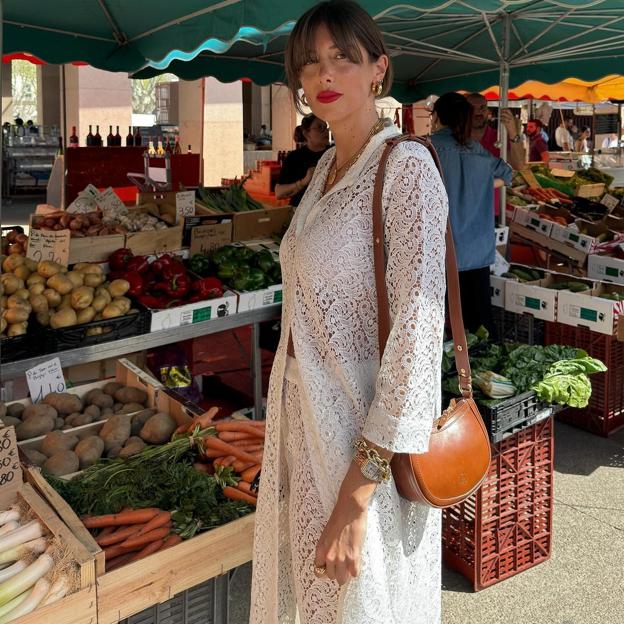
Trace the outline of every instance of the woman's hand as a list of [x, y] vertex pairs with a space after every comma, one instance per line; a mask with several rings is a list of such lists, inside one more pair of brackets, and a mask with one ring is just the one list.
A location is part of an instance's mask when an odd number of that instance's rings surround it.
[[366, 532], [367, 520], [367, 507], [357, 503], [355, 499], [343, 500], [339, 499], [319, 540], [316, 551], [315, 565], [320, 567], [325, 566], [325, 577], [331, 580], [336, 580], [340, 585], [344, 585], [347, 581], [359, 575], [361, 563], [361, 552]]
[[300, 182], [302, 186], [302, 188], [306, 188], [309, 184], [312, 179], [315, 169], [315, 167], [309, 167], [307, 171], [305, 176], [304, 177]]

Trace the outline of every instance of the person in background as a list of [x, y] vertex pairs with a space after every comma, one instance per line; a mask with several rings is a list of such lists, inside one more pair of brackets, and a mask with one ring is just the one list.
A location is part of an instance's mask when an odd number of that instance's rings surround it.
[[[472, 121], [472, 138], [480, 142], [482, 146], [496, 158], [500, 158], [500, 148], [496, 145], [498, 141], [498, 131], [488, 123], [488, 107], [486, 98], [481, 93], [470, 93], [467, 98], [473, 110]], [[523, 168], [526, 160], [526, 155], [522, 140], [522, 130], [521, 121], [508, 109], [501, 109], [500, 114], [500, 120], [507, 130], [508, 146], [508, 161], [514, 170], [519, 170]]]
[[612, 133], [604, 138], [601, 146], [603, 149], [616, 148], [618, 147], [618, 139], [616, 133]]
[[529, 142], [529, 162], [549, 162], [549, 150], [547, 142], [543, 139], [542, 131], [543, 125], [541, 121], [534, 119], [528, 121], [526, 129]]
[[301, 124], [296, 128], [294, 138], [295, 143], [304, 143], [303, 147], [290, 152], [282, 165], [279, 181], [275, 188], [276, 197], [280, 199], [289, 198], [291, 206], [298, 206], [312, 177], [317, 163], [329, 146], [329, 133], [327, 124], [312, 113], [303, 118]]
[[589, 152], [589, 145], [588, 141], [591, 135], [591, 128], [588, 126], [583, 126], [575, 142], [575, 152], [582, 152], [584, 153]]
[[574, 143], [571, 131], [573, 126], [573, 119], [568, 117], [562, 120], [555, 133], [555, 141], [558, 148], [563, 151], [573, 151]]
[[434, 104], [432, 120], [433, 128], [432, 142], [438, 152], [443, 172], [444, 183], [448, 194], [450, 221], [456, 248], [464, 322], [466, 329], [473, 332], [483, 325], [493, 334], [493, 327], [491, 311], [490, 268], [495, 259], [495, 220], [492, 208], [494, 189], [511, 184], [513, 169], [503, 160], [495, 157], [471, 137], [473, 109], [465, 97], [454, 92], [442, 95]]

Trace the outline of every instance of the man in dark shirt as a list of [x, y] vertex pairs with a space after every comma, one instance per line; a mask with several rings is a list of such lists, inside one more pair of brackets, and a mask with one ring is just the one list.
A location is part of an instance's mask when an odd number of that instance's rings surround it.
[[547, 163], [549, 162], [548, 146], [542, 135], [542, 123], [538, 120], [528, 120], [527, 127], [527, 134], [529, 141], [529, 162], [536, 162], [541, 161]]

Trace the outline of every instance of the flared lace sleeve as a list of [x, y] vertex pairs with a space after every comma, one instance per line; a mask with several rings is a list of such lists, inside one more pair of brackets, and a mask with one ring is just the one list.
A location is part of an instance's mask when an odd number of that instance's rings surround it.
[[413, 142], [399, 144], [390, 156], [384, 184], [383, 203], [385, 211], [385, 239], [387, 259], [386, 277], [390, 306], [392, 326], [376, 383], [375, 395], [363, 430], [364, 437], [384, 448], [394, 452], [422, 453], [427, 451], [432, 422], [440, 410], [440, 386], [444, 317], [445, 277], [445, 231], [448, 209], [447, 197], [441, 178], [427, 149]]

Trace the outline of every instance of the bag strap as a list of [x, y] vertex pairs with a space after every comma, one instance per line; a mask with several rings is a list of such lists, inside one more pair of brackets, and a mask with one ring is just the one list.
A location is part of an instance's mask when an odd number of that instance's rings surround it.
[[[381, 157], [375, 181], [373, 196], [373, 238], [374, 262], [379, 324], [379, 342], [380, 358], [383, 355], [391, 327], [389, 302], [385, 276], [384, 228], [382, 208], [382, 193], [387, 162], [392, 151], [399, 143], [407, 140], [419, 143], [428, 149], [441, 176], [442, 172], [438, 156], [433, 146], [428, 140], [412, 135], [403, 135], [386, 140], [386, 146]], [[446, 267], [449, 311], [454, 349], [454, 354], [460, 390], [464, 398], [472, 398], [472, 383], [469, 357], [462, 314], [457, 263], [450, 221], [447, 221], [446, 234]]]

